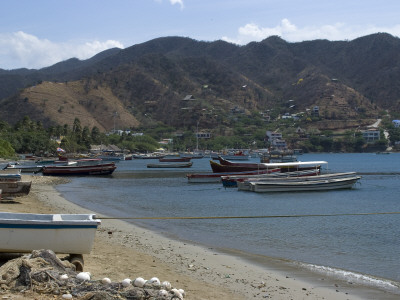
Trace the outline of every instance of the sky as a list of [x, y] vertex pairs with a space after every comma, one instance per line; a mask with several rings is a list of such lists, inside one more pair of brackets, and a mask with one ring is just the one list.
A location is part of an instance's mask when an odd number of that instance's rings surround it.
[[350, 40], [377, 32], [384, 32], [400, 37], [400, 0], [215, 0], [0, 0], [0, 69], [10, 70], [20, 68], [39, 69], [73, 57], [87, 59], [104, 50], [115, 47], [125, 48], [160, 37], [173, 36], [187, 37], [201, 41], [209, 41], [222, 40], [240, 45], [245, 45], [253, 41], [260, 41], [275, 34], [288, 42], [298, 42], [317, 39], [338, 40]]

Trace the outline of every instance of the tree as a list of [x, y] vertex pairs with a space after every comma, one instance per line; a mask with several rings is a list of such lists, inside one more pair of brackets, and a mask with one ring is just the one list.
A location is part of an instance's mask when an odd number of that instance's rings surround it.
[[0, 139], [0, 157], [5, 158], [11, 158], [15, 157], [15, 152], [11, 145], [8, 141]]

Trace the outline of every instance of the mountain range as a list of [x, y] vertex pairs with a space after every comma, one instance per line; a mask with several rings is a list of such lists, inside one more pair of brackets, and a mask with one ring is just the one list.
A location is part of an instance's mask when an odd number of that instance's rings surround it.
[[119, 128], [133, 128], [163, 124], [183, 129], [201, 123], [202, 128], [214, 129], [224, 124], [229, 127], [229, 117], [234, 111], [248, 114], [259, 112], [265, 115], [306, 112], [318, 105], [321, 117], [334, 128], [345, 125], [354, 126], [376, 117], [385, 110], [395, 114], [400, 113], [400, 39], [385, 33], [378, 33], [347, 41], [337, 41], [319, 40], [290, 43], [276, 36], [242, 46], [221, 41], [207, 42], [181, 37], [163, 37], [123, 49], [109, 49], [87, 60], [70, 59], [39, 70], [26, 69], [0, 70], [0, 119], [13, 124], [27, 115], [34, 120], [40, 121], [46, 126], [71, 124], [77, 116], [84, 126], [95, 126], [104, 131]]

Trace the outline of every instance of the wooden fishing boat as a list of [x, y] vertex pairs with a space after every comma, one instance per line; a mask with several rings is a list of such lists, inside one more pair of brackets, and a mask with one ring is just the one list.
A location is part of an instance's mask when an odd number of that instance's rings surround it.
[[57, 253], [71, 254], [71, 262], [74, 263], [78, 270], [83, 270], [83, 259], [82, 254], [87, 254], [91, 252], [97, 227], [102, 223], [99, 219], [95, 219], [95, 215], [91, 214], [40, 214], [18, 213], [0, 212], [0, 248], [0, 252], [9, 253], [28, 253], [34, 250], [49, 249]]
[[239, 172], [255, 170], [259, 170], [276, 168], [280, 168], [282, 172], [287, 172], [303, 170], [316, 169], [320, 169], [322, 164], [327, 164], [327, 161], [317, 161], [301, 162], [279, 163], [236, 163], [224, 160], [224, 163], [230, 163], [223, 165], [210, 160], [210, 164], [213, 172], [215, 173], [230, 172]]
[[193, 163], [191, 162], [161, 162], [159, 163], [147, 164], [147, 168], [187, 168], [191, 167]]
[[21, 171], [18, 169], [7, 169], [3, 170], [0, 170], [0, 182], [11, 182], [20, 181], [21, 179]]
[[[263, 176], [246, 178], [243, 180], [237, 180], [237, 184], [238, 190], [242, 190], [249, 191], [254, 187], [253, 183], [274, 182], [280, 182], [278, 181], [287, 182], [304, 182], [311, 181], [332, 179], [347, 178], [356, 176], [356, 172], [331, 173], [297, 176], [298, 173], [304, 174], [313, 170], [308, 170], [304, 171], [280, 173], [281, 176]], [[290, 176], [286, 176], [287, 173]]]
[[191, 159], [191, 157], [187, 157], [173, 156], [175, 157], [170, 156], [168, 157], [159, 158], [159, 161], [162, 162], [189, 162]]
[[16, 169], [23, 173], [36, 173], [40, 172], [43, 168], [43, 165], [39, 165], [35, 164], [33, 165], [25, 164], [21, 164], [17, 162], [11, 162], [7, 164], [7, 166], [3, 169]]
[[9, 196], [14, 197], [23, 196], [29, 194], [31, 187], [32, 182], [30, 181], [24, 181], [16, 180], [14, 181], [0, 181], [0, 188], [2, 191], [2, 196]]
[[298, 171], [286, 172], [280, 172], [280, 168], [277, 168], [278, 172], [269, 173], [265, 174], [247, 175], [227, 175], [221, 176], [221, 180], [224, 187], [238, 187], [238, 182], [248, 181], [255, 180], [261, 180], [271, 178], [277, 178], [294, 177], [315, 176], [320, 173], [320, 169], [314, 169]]
[[297, 181], [289, 181], [283, 180], [275, 182], [271, 181], [251, 182], [251, 191], [258, 192], [289, 192], [312, 191], [321, 191], [343, 189], [351, 189], [354, 185], [362, 177], [358, 176], [351, 176], [342, 178], [311, 180], [307, 181], [303, 180]]
[[43, 175], [65, 176], [68, 175], [109, 175], [113, 173], [116, 168], [115, 162], [103, 163], [97, 160], [89, 161], [85, 161], [77, 162], [72, 162], [68, 165], [64, 165], [44, 166], [42, 170]]
[[266, 170], [268, 169], [252, 171], [237, 172], [237, 173], [230, 172], [224, 173], [201, 173], [187, 174], [188, 182], [191, 183], [206, 183], [221, 182], [221, 177], [227, 176], [226, 177], [237, 175], [238, 176], [247, 176], [245, 175], [252, 176], [250, 175], [268, 174], [274, 172], [278, 172], [281, 170], [278, 168], [274, 169]]

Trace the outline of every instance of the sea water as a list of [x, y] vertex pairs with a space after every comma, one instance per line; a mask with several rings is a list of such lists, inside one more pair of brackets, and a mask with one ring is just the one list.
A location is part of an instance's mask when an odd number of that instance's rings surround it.
[[[224, 189], [221, 184], [189, 184], [186, 177], [186, 173], [211, 172], [209, 158], [195, 159], [190, 169], [147, 169], [146, 165], [154, 161], [148, 160], [120, 161], [111, 177], [71, 177], [71, 182], [57, 187], [66, 199], [104, 215], [123, 218], [160, 217], [246, 217], [238, 218], [151, 220], [129, 220], [134, 223], [178, 239], [188, 240], [211, 247], [241, 250], [246, 253], [290, 260], [313, 271], [353, 277], [358, 280], [380, 286], [397, 287], [400, 281], [400, 214], [373, 214], [375, 213], [400, 212], [400, 154], [305, 154], [298, 157], [300, 161], [323, 160], [328, 162], [327, 170], [337, 172], [357, 171], [363, 178], [352, 190], [341, 190], [310, 192], [255, 193], [240, 191], [234, 188]], [[338, 216], [309, 216], [342, 214]], [[261, 218], [245, 218], [259, 216]]]

